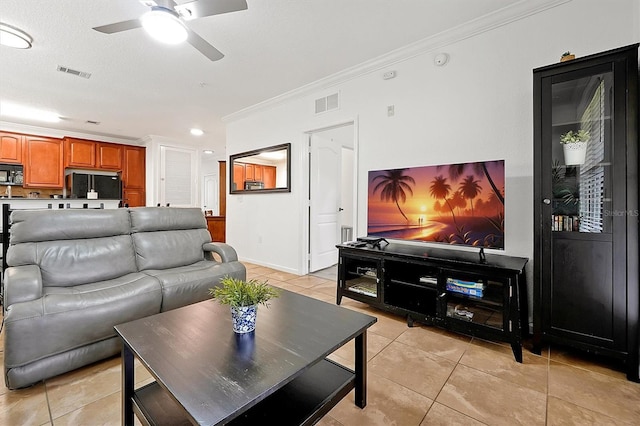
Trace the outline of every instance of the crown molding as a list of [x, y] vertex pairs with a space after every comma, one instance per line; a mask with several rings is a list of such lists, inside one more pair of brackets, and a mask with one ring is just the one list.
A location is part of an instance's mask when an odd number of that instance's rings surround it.
[[432, 52], [447, 46], [492, 30], [569, 2], [573, 0], [548, 0], [532, 2], [528, 0], [521, 0], [511, 5], [500, 9], [434, 35], [410, 44], [321, 79], [227, 115], [222, 118], [222, 122], [232, 122], [246, 117], [252, 114], [279, 104], [291, 99], [329, 88], [353, 79], [385, 68], [391, 65], [408, 60], [417, 56]]
[[92, 140], [129, 145], [141, 145], [141, 139], [124, 137], [98, 133], [88, 133], [70, 130], [30, 125], [19, 123], [15, 123], [7, 121], [0, 121], [0, 129], [6, 131], [46, 137], [57, 138], [71, 137], [75, 138]]

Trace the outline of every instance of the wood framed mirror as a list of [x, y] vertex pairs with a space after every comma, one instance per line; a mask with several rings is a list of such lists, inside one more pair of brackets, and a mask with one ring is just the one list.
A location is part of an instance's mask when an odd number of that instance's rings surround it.
[[231, 155], [229, 161], [229, 182], [230, 194], [291, 192], [291, 154], [291, 144], [288, 143]]

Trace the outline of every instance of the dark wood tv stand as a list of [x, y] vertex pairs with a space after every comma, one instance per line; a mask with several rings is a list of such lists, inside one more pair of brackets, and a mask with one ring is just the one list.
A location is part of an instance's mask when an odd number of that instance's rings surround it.
[[339, 264], [337, 294], [337, 305], [341, 303], [342, 297], [347, 297], [393, 313], [405, 315], [409, 326], [415, 321], [482, 338], [510, 343], [516, 360], [522, 363], [522, 348], [523, 328], [528, 329], [525, 268], [528, 259], [524, 258], [491, 254], [481, 256], [479, 251], [434, 248], [411, 244], [391, 243], [387, 245], [358, 247], [347, 244], [338, 245], [339, 253]]

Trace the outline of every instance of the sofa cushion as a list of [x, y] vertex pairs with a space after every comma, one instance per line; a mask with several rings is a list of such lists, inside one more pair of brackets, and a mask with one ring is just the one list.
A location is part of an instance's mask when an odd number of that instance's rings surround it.
[[87, 239], [31, 242], [10, 246], [7, 256], [7, 261], [10, 266], [35, 265], [40, 266], [43, 287], [52, 286], [73, 286], [111, 279], [137, 271], [132, 241], [129, 235], [120, 235], [116, 236]]
[[12, 342], [5, 346], [4, 360], [6, 369], [19, 366], [114, 336], [114, 325], [151, 315], [159, 312], [162, 298], [161, 287], [156, 279], [141, 273], [132, 273], [116, 279], [72, 287], [53, 287], [45, 288], [45, 293], [41, 299], [10, 305], [6, 311], [4, 328], [6, 342]]
[[158, 279], [162, 287], [163, 298], [161, 310], [166, 311], [205, 300], [210, 298], [208, 289], [219, 284], [220, 279], [226, 275], [240, 279], [246, 279], [246, 269], [240, 262], [222, 263], [211, 261], [200, 261], [193, 264], [164, 270], [148, 270], [143, 272]]
[[81, 239], [86, 238], [95, 238], [120, 235], [128, 235], [130, 231], [130, 219], [127, 209], [110, 210], [100, 209], [77, 209], [47, 210], [16, 210], [11, 213], [10, 244], [15, 244], [27, 242], [34, 242]]
[[143, 271], [153, 269], [166, 269], [193, 264], [204, 259], [203, 244], [210, 242], [211, 238], [206, 226], [206, 221], [202, 211], [197, 208], [148, 208], [130, 208], [132, 237], [135, 250], [138, 270]]
[[153, 207], [129, 208], [131, 221], [131, 233], [173, 230], [178, 230], [202, 228], [206, 229], [206, 220], [201, 209], [197, 208], [173, 208]]

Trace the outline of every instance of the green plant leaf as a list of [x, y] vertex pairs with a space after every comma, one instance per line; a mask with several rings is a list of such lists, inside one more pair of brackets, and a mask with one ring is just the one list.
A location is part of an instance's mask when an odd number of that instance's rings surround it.
[[278, 297], [279, 293], [278, 289], [268, 285], [267, 281], [261, 282], [257, 280], [252, 280], [246, 281], [228, 276], [224, 276], [220, 281], [220, 285], [209, 289], [209, 294], [221, 304], [237, 307], [256, 305], [261, 304], [268, 307], [268, 301], [273, 298]]

